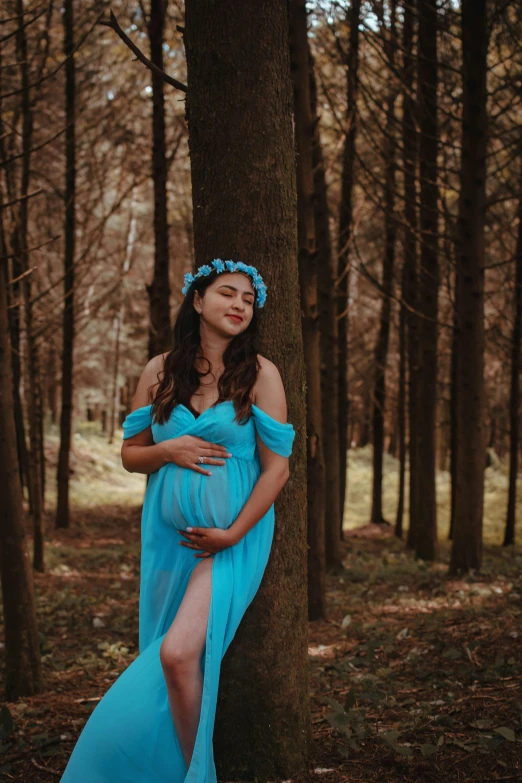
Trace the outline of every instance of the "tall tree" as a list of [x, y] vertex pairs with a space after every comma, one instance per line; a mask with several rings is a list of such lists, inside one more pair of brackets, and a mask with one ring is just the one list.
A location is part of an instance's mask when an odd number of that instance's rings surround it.
[[295, 152], [292, 125], [293, 98], [288, 45], [289, 32], [286, 5], [275, 0], [220, 0], [187, 0], [185, 26], [188, 83], [187, 112], [191, 165], [196, 266], [213, 257], [231, 258], [233, 254], [259, 268], [268, 285], [268, 298], [260, 318], [262, 351], [279, 367], [287, 393], [289, 417], [297, 431], [290, 478], [276, 502], [276, 532], [270, 559], [258, 593], [245, 615], [224, 660], [214, 744], [219, 777], [225, 780], [281, 777], [288, 778], [306, 768], [311, 741], [308, 684], [306, 566], [306, 462], [304, 389], [305, 383], [297, 259], [296, 190]]
[[510, 415], [509, 483], [508, 494], [508, 502], [505, 531], [503, 545], [507, 546], [515, 543], [516, 496], [519, 437], [520, 370], [520, 360], [522, 333], [522, 190], [521, 188], [518, 204], [518, 231], [515, 255], [514, 317], [512, 334], [511, 355], [511, 382], [509, 411]]
[[57, 475], [58, 492], [56, 520], [56, 528], [65, 528], [69, 526], [69, 466], [72, 432], [73, 398], [73, 356], [75, 333], [75, 254], [76, 232], [76, 89], [74, 25], [74, 0], [64, 0], [63, 15], [65, 70], [65, 220], [64, 283], [62, 353], [62, 395], [60, 425], [60, 444]]
[[317, 110], [317, 95], [314, 60], [310, 50], [310, 91], [312, 115], [314, 123], [313, 165], [314, 177], [314, 202], [318, 292], [318, 317], [320, 338], [321, 401], [322, 411], [322, 436], [325, 467], [325, 496], [324, 501], [325, 523], [325, 563], [327, 568], [338, 566], [342, 563], [341, 532], [342, 524], [340, 519], [339, 494], [339, 415], [338, 346], [337, 295], [336, 289], [337, 265], [332, 249], [330, 230], [330, 217], [325, 170]]
[[386, 29], [384, 17], [381, 18], [381, 26], [385, 40], [386, 59], [389, 70], [389, 83], [386, 101], [386, 124], [384, 144], [384, 159], [383, 163], [385, 171], [384, 194], [384, 250], [382, 280], [382, 294], [380, 324], [374, 354], [375, 360], [374, 401], [372, 417], [373, 433], [373, 475], [371, 521], [379, 524], [385, 522], [382, 510], [382, 490], [385, 406], [386, 398], [386, 367], [389, 343], [394, 268], [396, 251], [397, 221], [395, 210], [397, 154], [395, 107], [397, 95], [397, 85], [394, 77], [397, 42], [396, 35], [396, 0], [391, 0], [389, 30]]
[[457, 342], [457, 439], [465, 448], [458, 447], [456, 469], [455, 526], [450, 566], [451, 573], [480, 568], [482, 560], [482, 538], [485, 456], [484, 332], [485, 196], [487, 133], [486, 81], [488, 40], [487, 25], [487, 0], [462, 0], [461, 28], [462, 32], [462, 87], [463, 91], [461, 163], [461, 179], [456, 247], [457, 280], [456, 291], [456, 305], [459, 315]]
[[[16, 700], [20, 697], [33, 695], [41, 690], [41, 668], [31, 567], [27, 550], [22, 505], [22, 492], [18, 466], [12, 385], [7, 293], [8, 277], [6, 254], [0, 255], [0, 485], [2, 489], [2, 502], [0, 506], [0, 571], [5, 629], [6, 694], [8, 700]], [[2, 235], [1, 246], [6, 246], [2, 223], [0, 230]]]
[[[168, 168], [166, 152], [166, 128], [164, 90], [164, 82], [160, 73], [152, 69], [152, 173], [154, 192], [154, 266], [152, 282], [147, 287], [150, 306], [149, 359], [171, 348], [170, 310], [169, 253], [169, 236], [167, 190], [167, 180]], [[163, 71], [163, 60], [164, 32], [168, 0], [151, 0], [148, 30], [152, 63]]]
[[[417, 504], [415, 492], [417, 484], [417, 455], [416, 451], [417, 413], [418, 333], [417, 304], [417, 233], [416, 182], [417, 143], [414, 88], [415, 84], [414, 34], [415, 30], [415, 0], [404, 0], [402, 41], [403, 57], [402, 87], [403, 93], [402, 128], [402, 156], [404, 184], [404, 210], [402, 287], [402, 296], [400, 316], [401, 356], [401, 380], [405, 374], [408, 381], [402, 379], [400, 400], [401, 430], [406, 429], [406, 422], [402, 410], [407, 382], [407, 416], [409, 435], [408, 447], [409, 457], [409, 512], [408, 545], [413, 546]], [[395, 532], [398, 537], [402, 537], [402, 517], [404, 502], [405, 434], [401, 431], [401, 460], [399, 486], [400, 495], [397, 513]]]
[[22, 275], [23, 307], [26, 341], [26, 411], [29, 431], [30, 447], [28, 453], [28, 468], [27, 479], [33, 525], [33, 567], [41, 573], [44, 569], [44, 543], [42, 513], [43, 513], [41, 420], [42, 412], [38, 347], [34, 338], [33, 315], [32, 276], [29, 271], [29, 245], [28, 241], [29, 195], [34, 120], [33, 115], [33, 102], [31, 94], [28, 49], [26, 33], [27, 23], [23, 0], [17, 0], [18, 25], [17, 30], [17, 50], [19, 62], [21, 89], [22, 145], [21, 178], [19, 191], [20, 199], [16, 230], [18, 234], [19, 264]]
[[359, 32], [361, 13], [361, 0], [352, 0], [347, 17], [349, 28], [349, 47], [346, 59], [347, 97], [344, 127], [345, 134], [342, 162], [341, 187], [341, 198], [339, 212], [338, 248], [337, 309], [339, 347], [338, 349], [339, 363], [338, 377], [339, 381], [339, 472], [340, 476], [339, 489], [339, 513], [340, 535], [343, 539], [343, 525], [345, 502], [347, 487], [347, 462], [349, 407], [348, 378], [348, 330], [349, 326], [348, 301], [350, 282], [350, 269], [353, 234], [353, 194], [355, 174], [357, 121], [357, 103], [359, 84]]
[[298, 255], [302, 316], [302, 324], [306, 371], [307, 451], [308, 545], [308, 589], [309, 619], [316, 620], [325, 617], [325, 470], [323, 453], [320, 363], [320, 339], [317, 295], [317, 260], [315, 238], [313, 151], [314, 141], [314, 120], [311, 109], [310, 88], [310, 63], [308, 41], [306, 0], [292, 0], [290, 15], [290, 53], [294, 92], [294, 105], [298, 226]]
[[432, 561], [436, 555], [437, 531], [436, 480], [436, 433], [438, 369], [437, 364], [437, 331], [439, 278], [438, 259], [438, 179], [437, 166], [438, 142], [437, 92], [438, 73], [437, 56], [437, 35], [438, 21], [437, 0], [418, 0], [418, 88], [420, 184], [420, 259], [418, 308], [420, 315], [417, 402], [418, 416], [414, 435], [417, 439], [416, 502], [417, 534], [415, 538], [415, 550], [417, 557]]

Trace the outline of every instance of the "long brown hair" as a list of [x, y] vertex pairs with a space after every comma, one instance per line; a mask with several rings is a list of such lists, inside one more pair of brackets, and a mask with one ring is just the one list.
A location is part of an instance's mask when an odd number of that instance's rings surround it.
[[[210, 372], [210, 362], [206, 359], [209, 369], [205, 372], [199, 372], [195, 367], [196, 358], [204, 359], [198, 352], [200, 345], [200, 316], [193, 307], [194, 295], [196, 289], [202, 297], [206, 289], [216, 278], [219, 273], [214, 269], [210, 274], [196, 278], [191, 285], [180, 307], [173, 327], [174, 347], [165, 358], [163, 377], [158, 373], [159, 384], [153, 403], [153, 413], [155, 422], [164, 423], [169, 420], [173, 408], [179, 403], [189, 407], [191, 398], [200, 386], [200, 378]], [[258, 350], [258, 309], [256, 296], [253, 307], [253, 316], [247, 328], [231, 340], [223, 355], [224, 370], [218, 381], [219, 398], [214, 405], [226, 400], [233, 400], [236, 420], [241, 423], [251, 416], [251, 392], [256, 380], [260, 366], [257, 358]]]

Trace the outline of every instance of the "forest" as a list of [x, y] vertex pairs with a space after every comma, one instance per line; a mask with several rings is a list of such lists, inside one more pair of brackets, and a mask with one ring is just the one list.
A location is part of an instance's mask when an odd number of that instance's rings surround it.
[[108, 688], [138, 657], [141, 517], [148, 477], [122, 468], [122, 430], [146, 362], [171, 349], [185, 275], [214, 259], [239, 258], [260, 270], [269, 290], [258, 324], [263, 355], [279, 367], [295, 437], [288, 480], [275, 501], [276, 530], [267, 571], [223, 661], [213, 743], [219, 781], [369, 783], [522, 781], [522, 524], [521, 520], [522, 170], [522, 16], [515, 0], [115, 0], [2, 0], [0, 7], [0, 575], [0, 781], [59, 781], [81, 731]]

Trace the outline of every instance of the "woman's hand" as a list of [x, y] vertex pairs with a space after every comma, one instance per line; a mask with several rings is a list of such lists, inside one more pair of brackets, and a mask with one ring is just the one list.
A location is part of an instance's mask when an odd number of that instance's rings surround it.
[[193, 555], [197, 558], [206, 558], [235, 544], [236, 540], [230, 530], [215, 528], [188, 527], [186, 531], [178, 530], [178, 533], [186, 537], [190, 541], [180, 541], [178, 544], [196, 550], [203, 550], [205, 554]]
[[184, 435], [178, 437], [169, 439], [162, 443], [164, 455], [167, 463], [170, 462], [182, 467], [188, 468], [206, 475], [211, 475], [211, 471], [204, 469], [197, 461], [200, 456], [204, 458], [204, 464], [215, 465], [224, 465], [225, 461], [216, 457], [228, 457], [233, 456], [227, 451], [226, 447], [209, 442], [198, 436]]

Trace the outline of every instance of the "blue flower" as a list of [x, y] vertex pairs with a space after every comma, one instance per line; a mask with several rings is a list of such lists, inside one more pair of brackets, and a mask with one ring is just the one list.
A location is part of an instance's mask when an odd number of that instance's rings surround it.
[[254, 266], [245, 264], [243, 261], [235, 262], [231, 260], [222, 261], [221, 259], [214, 259], [211, 266], [206, 264], [201, 266], [193, 276], [191, 273], [185, 273], [184, 280], [185, 285], [182, 289], [182, 293], [186, 295], [193, 281], [198, 277], [206, 276], [215, 270], [219, 273], [226, 271], [233, 272], [239, 271], [243, 273], [248, 274], [252, 281], [252, 284], [256, 292], [256, 301], [259, 308], [263, 307], [266, 300], [267, 288], [260, 274]]

